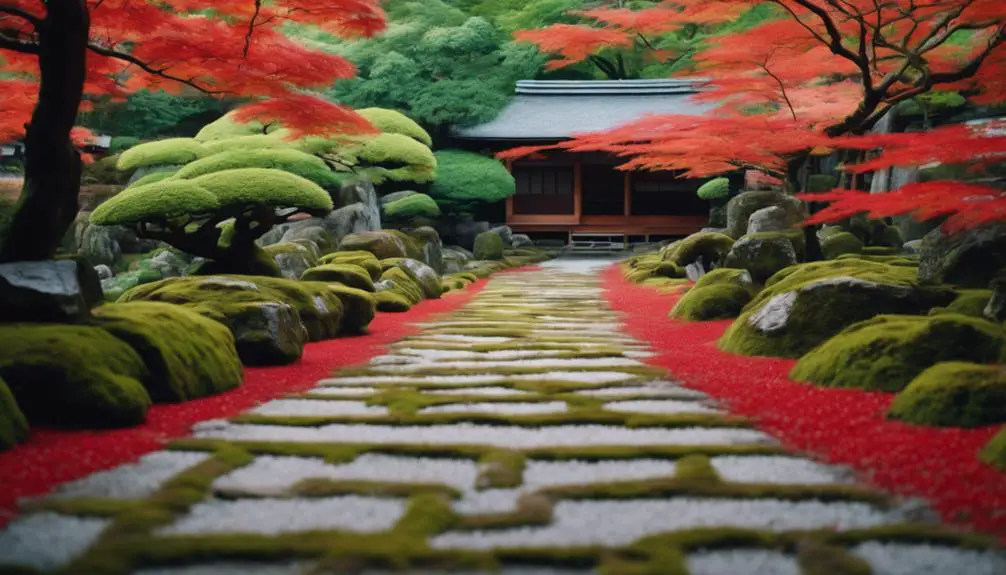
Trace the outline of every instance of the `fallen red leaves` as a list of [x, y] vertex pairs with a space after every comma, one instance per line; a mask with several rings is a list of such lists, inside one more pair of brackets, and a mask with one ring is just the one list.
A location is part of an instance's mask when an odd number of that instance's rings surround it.
[[180, 404], [162, 404], [151, 407], [145, 425], [131, 428], [99, 431], [34, 428], [28, 442], [0, 455], [0, 528], [15, 516], [16, 503], [19, 498], [44, 494], [59, 484], [126, 463], [163, 446], [167, 441], [186, 435], [193, 424], [211, 419], [232, 417], [258, 404], [286, 394], [304, 391], [337, 369], [363, 362], [382, 352], [383, 346], [417, 331], [411, 324], [422, 321], [432, 315], [452, 311], [466, 304], [486, 284], [484, 279], [459, 294], [438, 300], [425, 300], [404, 314], [379, 314], [371, 324], [367, 335], [323, 341], [307, 345], [301, 362], [288, 366], [246, 369], [245, 380], [241, 387], [219, 395]]
[[975, 429], [921, 427], [885, 419], [885, 414], [894, 394], [845, 389], [820, 388], [787, 379], [794, 360], [737, 356], [719, 351], [714, 344], [730, 323], [726, 321], [693, 323], [670, 320], [667, 315], [677, 297], [626, 282], [617, 267], [604, 272], [607, 296], [613, 308], [625, 314], [629, 334], [651, 343], [658, 354], [649, 362], [668, 369], [676, 379], [725, 403], [735, 413], [753, 418], [759, 427], [777, 437], [788, 448], [809, 453], [826, 462], [852, 466], [864, 481], [903, 496], [921, 497], [931, 502], [948, 522], [1006, 537], [1006, 475], [978, 461], [976, 454], [999, 428], [995, 426]]

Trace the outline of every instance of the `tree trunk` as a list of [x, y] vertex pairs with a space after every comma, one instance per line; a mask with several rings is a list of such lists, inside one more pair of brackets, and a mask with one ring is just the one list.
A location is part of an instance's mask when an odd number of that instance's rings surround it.
[[26, 132], [25, 180], [18, 206], [0, 253], [0, 261], [40, 260], [54, 258], [65, 233], [77, 215], [82, 159], [71, 143], [70, 133], [75, 123], [82, 96], [86, 72], [86, 56], [89, 33], [89, 17], [85, 0], [53, 0], [47, 3], [47, 14], [39, 32], [39, 60], [40, 76], [38, 100]]
[[[806, 154], [790, 160], [787, 166], [787, 184], [790, 189], [804, 192], [809, 175], [809, 168], [808, 163], [811, 159]], [[817, 234], [818, 226], [804, 226], [803, 230], [806, 250], [806, 258], [807, 262], [819, 261], [823, 259], [823, 254]], [[815, 207], [812, 202], [806, 202], [808, 215], [814, 213]]]

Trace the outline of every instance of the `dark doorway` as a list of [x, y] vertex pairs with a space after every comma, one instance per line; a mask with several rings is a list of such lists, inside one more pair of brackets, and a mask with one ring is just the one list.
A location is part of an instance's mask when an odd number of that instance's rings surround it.
[[587, 215], [624, 215], [624, 172], [615, 170], [613, 166], [601, 165], [583, 165], [581, 169], [582, 187], [582, 214]]

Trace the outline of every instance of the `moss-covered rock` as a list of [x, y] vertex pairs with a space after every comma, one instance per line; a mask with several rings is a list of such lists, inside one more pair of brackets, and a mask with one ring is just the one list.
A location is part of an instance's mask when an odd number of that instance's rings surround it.
[[356, 265], [365, 269], [368, 273], [373, 281], [377, 281], [383, 271], [378, 258], [372, 253], [368, 251], [336, 251], [323, 256], [318, 260], [318, 264], [322, 265], [335, 263]]
[[750, 289], [732, 284], [718, 284], [689, 290], [678, 302], [670, 313], [670, 317], [690, 321], [706, 321], [733, 318], [738, 316], [744, 307], [751, 299]]
[[285, 365], [299, 360], [303, 352], [304, 345], [308, 339], [308, 334], [296, 310], [292, 305], [278, 301], [223, 302], [210, 306], [196, 306], [192, 308], [227, 326], [233, 334], [237, 351], [243, 363], [250, 366]]
[[791, 266], [772, 276], [766, 283], [767, 287], [758, 294], [720, 340], [720, 349], [746, 355], [762, 355], [788, 357], [799, 357], [854, 323], [882, 314], [920, 314], [937, 305], [946, 305], [955, 297], [950, 289], [920, 285], [912, 268], [855, 260], [836, 260]]
[[650, 273], [650, 277], [679, 278], [686, 278], [686, 272], [684, 268], [672, 262], [660, 262], [654, 270]]
[[792, 240], [783, 232], [763, 232], [758, 234], [746, 235], [735, 242], [726, 256], [724, 262], [725, 266], [731, 268], [740, 268], [748, 270], [756, 282], [763, 282], [777, 272], [797, 263], [797, 254], [793, 246]]
[[865, 256], [882, 256], [893, 257], [898, 255], [900, 249], [896, 248], [883, 246], [868, 246], [863, 248], [861, 254]]
[[303, 273], [317, 262], [317, 256], [307, 247], [299, 243], [283, 242], [264, 247], [263, 251], [273, 258], [283, 277], [290, 279], [298, 279]]
[[438, 299], [441, 295], [442, 291], [441, 282], [441, 277], [432, 267], [427, 265], [420, 261], [409, 258], [403, 258], [397, 265], [410, 273], [422, 290], [425, 298], [430, 299]]
[[150, 373], [143, 383], [154, 402], [178, 402], [215, 394], [239, 386], [243, 378], [241, 362], [236, 351], [234, 338], [226, 326], [181, 306], [152, 302], [136, 302], [132, 303], [104, 305], [95, 310], [94, 319], [100, 327], [127, 343], [141, 356]]
[[51, 261], [29, 261], [0, 264], [0, 313], [0, 321], [7, 322], [54, 322], [75, 321], [87, 316], [92, 308], [102, 300], [100, 283], [93, 268], [88, 265], [83, 266], [77, 261], [66, 259]]
[[739, 194], [731, 199], [727, 206], [727, 234], [734, 238], [739, 238], [747, 233], [747, 228], [750, 217], [753, 213], [761, 209], [774, 206], [784, 209], [788, 216], [789, 227], [794, 226], [804, 219], [806, 214], [803, 203], [792, 196], [784, 193], [771, 191], [753, 191]]
[[945, 234], [938, 228], [927, 234], [923, 239], [920, 256], [919, 279], [929, 281], [938, 281], [967, 287], [986, 288], [995, 277], [999, 269], [1006, 267], [1006, 224], [991, 224], [951, 235]]
[[1006, 368], [998, 365], [983, 365], [961, 362], [948, 362], [935, 364], [920, 374], [902, 391], [897, 395], [888, 412], [888, 417], [920, 425], [963, 427], [975, 427], [1006, 422]]
[[980, 453], [980, 459], [997, 469], [1006, 472], [1006, 425], [985, 446]]
[[883, 225], [871, 230], [871, 243], [873, 246], [888, 247], [900, 250], [904, 243], [904, 238], [900, 229], [895, 226]]
[[934, 311], [946, 312], [964, 315], [977, 318], [985, 318], [984, 312], [992, 296], [992, 290], [970, 289], [959, 290], [957, 298], [945, 308], [934, 308]]
[[821, 243], [822, 253], [826, 259], [834, 259], [846, 254], [858, 254], [863, 251], [864, 245], [860, 239], [851, 233], [842, 231], [827, 236]]
[[504, 243], [500, 235], [490, 231], [481, 233], [475, 238], [474, 249], [474, 255], [477, 260], [499, 260], [503, 258]]
[[393, 290], [387, 290], [375, 293], [376, 307], [378, 311], [394, 313], [410, 311], [412, 305], [404, 295]]
[[719, 262], [728, 254], [734, 243], [733, 238], [717, 232], [698, 232], [671, 244], [662, 251], [662, 261], [670, 262], [682, 267], [692, 264], [701, 258], [705, 268], [709, 269]]
[[362, 333], [375, 317], [377, 301], [374, 294], [363, 290], [331, 282], [328, 287], [342, 302], [344, 312], [340, 329], [341, 333], [348, 334]]
[[301, 276], [301, 281], [337, 282], [355, 288], [370, 292], [374, 291], [373, 281], [368, 271], [362, 267], [354, 264], [344, 263], [333, 263], [319, 266], [309, 269]]
[[337, 252], [365, 251], [374, 255], [378, 260], [397, 257], [409, 257], [417, 259], [421, 256], [421, 252], [414, 239], [403, 233], [396, 230], [379, 230], [349, 234], [340, 241]]
[[136, 425], [143, 422], [151, 400], [142, 382], [151, 376], [139, 354], [128, 344], [99, 327], [61, 324], [6, 324], [0, 327], [0, 376], [8, 385], [22, 411], [33, 425], [41, 424], [65, 427], [115, 427]]
[[407, 298], [408, 301], [413, 305], [417, 304], [425, 298], [422, 288], [413, 276], [405, 269], [395, 266], [382, 273], [380, 282], [389, 281], [393, 284], [395, 290]]
[[734, 285], [753, 290], [753, 279], [750, 273], [745, 269], [740, 269], [723, 267], [710, 271], [697, 280], [694, 287], [698, 289], [706, 287], [721, 285]]
[[8, 449], [28, 438], [29, 430], [27, 419], [21, 411], [6, 382], [0, 379], [0, 451]]
[[870, 390], [899, 391], [923, 371], [937, 363], [951, 361], [966, 361], [980, 363], [996, 362], [1006, 358], [1006, 331], [1001, 326], [984, 320], [956, 314], [942, 314], [933, 316], [905, 316], [883, 315], [850, 326], [804, 356], [793, 369], [790, 375], [794, 380], [811, 382], [828, 387], [856, 387]]

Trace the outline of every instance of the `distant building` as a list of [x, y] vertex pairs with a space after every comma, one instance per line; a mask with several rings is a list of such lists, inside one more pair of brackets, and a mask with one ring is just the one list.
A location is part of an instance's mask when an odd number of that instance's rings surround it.
[[[708, 223], [710, 203], [696, 196], [696, 189], [707, 180], [678, 178], [671, 172], [627, 172], [614, 169], [626, 160], [606, 153], [574, 154], [557, 152], [538, 159], [529, 158], [511, 162], [508, 166], [516, 181], [516, 195], [506, 201], [506, 223], [516, 231], [534, 236], [568, 234], [571, 240], [580, 235], [608, 235], [628, 240], [683, 236], [697, 231]], [[493, 122], [453, 131], [456, 146], [484, 153], [493, 153], [513, 147], [555, 143], [579, 133], [607, 130], [655, 114], [706, 115], [716, 105], [695, 102], [692, 96], [698, 92], [697, 83], [687, 80], [622, 80], [618, 81], [521, 81], [517, 83], [515, 97]], [[743, 175], [738, 172], [734, 186], [739, 190], [743, 185]]]

